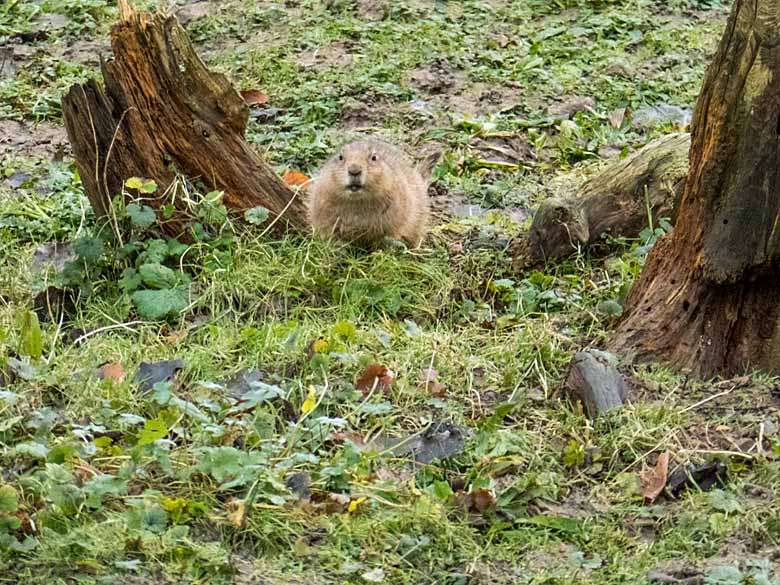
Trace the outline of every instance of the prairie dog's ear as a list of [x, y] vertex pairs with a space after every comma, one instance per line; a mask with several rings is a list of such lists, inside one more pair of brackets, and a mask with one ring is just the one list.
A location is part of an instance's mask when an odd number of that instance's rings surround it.
[[444, 151], [437, 150], [424, 157], [417, 165], [417, 169], [426, 182], [430, 181], [434, 169], [442, 157]]

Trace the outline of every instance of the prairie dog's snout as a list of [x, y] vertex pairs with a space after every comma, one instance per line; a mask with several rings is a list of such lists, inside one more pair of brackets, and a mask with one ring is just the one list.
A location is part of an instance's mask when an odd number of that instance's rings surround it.
[[360, 189], [363, 185], [363, 170], [362, 166], [355, 164], [350, 164], [347, 170], [347, 187], [352, 191], [356, 191]]

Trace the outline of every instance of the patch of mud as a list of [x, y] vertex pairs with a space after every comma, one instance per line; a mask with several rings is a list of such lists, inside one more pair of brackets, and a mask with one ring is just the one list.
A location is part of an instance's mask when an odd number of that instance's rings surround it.
[[9, 42], [0, 47], [0, 80], [7, 79], [13, 77], [19, 70], [24, 68], [26, 62], [41, 49], [29, 44], [14, 42]]
[[519, 89], [509, 86], [493, 86], [482, 83], [476, 83], [449, 97], [449, 105], [455, 112], [472, 117], [482, 116], [510, 110], [521, 105], [522, 101]]
[[536, 162], [536, 156], [531, 146], [524, 136], [516, 134], [495, 134], [482, 137], [474, 137], [470, 144], [473, 153], [485, 160], [503, 165], [528, 166]]
[[175, 15], [181, 24], [184, 25], [202, 18], [219, 12], [219, 6], [220, 2], [215, 2], [208, 0], [202, 0], [198, 1], [189, 1], [175, 11]]
[[37, 30], [46, 31], [51, 31], [66, 28], [72, 21], [68, 16], [58, 13], [45, 13], [38, 16], [32, 23]]
[[384, 19], [389, 14], [390, 8], [390, 0], [358, 0], [357, 5], [359, 17], [364, 20], [375, 21]]
[[0, 156], [10, 154], [41, 159], [61, 159], [70, 149], [65, 129], [50, 122], [42, 122], [31, 127], [27, 123], [10, 120], [0, 120]]
[[0, 47], [0, 80], [6, 79], [14, 76], [16, 72], [17, 68], [15, 60], [13, 47]]
[[99, 67], [101, 56], [106, 57], [111, 56], [111, 50], [109, 42], [105, 39], [100, 41], [84, 39], [78, 39], [68, 38], [61, 41], [54, 46], [53, 56], [61, 60], [74, 62], [93, 67]]
[[334, 67], [348, 67], [353, 65], [354, 61], [354, 56], [349, 51], [344, 42], [339, 41], [331, 44], [325, 47], [318, 48], [314, 50], [301, 52], [298, 56], [297, 61], [300, 67], [304, 69], [309, 69], [322, 70]]
[[465, 81], [465, 73], [453, 67], [446, 58], [438, 58], [426, 66], [412, 70], [407, 77], [407, 83], [417, 89], [432, 95], [450, 93], [463, 85]]
[[386, 101], [373, 101], [369, 99], [365, 101], [348, 101], [343, 105], [341, 113], [341, 127], [348, 131], [354, 131], [365, 130], [377, 127], [386, 126], [389, 118], [393, 116], [393, 105]]
[[549, 109], [550, 113], [557, 118], [569, 119], [576, 113], [584, 111], [592, 111], [596, 107], [596, 102], [594, 98], [589, 96], [580, 96], [575, 95], [569, 96], [554, 104]]

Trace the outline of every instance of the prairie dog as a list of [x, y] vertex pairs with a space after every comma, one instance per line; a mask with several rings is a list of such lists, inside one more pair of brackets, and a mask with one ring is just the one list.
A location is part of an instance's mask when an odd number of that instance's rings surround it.
[[403, 241], [408, 247], [419, 247], [426, 235], [429, 207], [426, 181], [399, 149], [389, 144], [375, 140], [360, 140], [342, 147], [322, 168], [311, 184], [309, 209], [310, 223], [319, 235], [371, 246], [379, 245], [387, 238]]

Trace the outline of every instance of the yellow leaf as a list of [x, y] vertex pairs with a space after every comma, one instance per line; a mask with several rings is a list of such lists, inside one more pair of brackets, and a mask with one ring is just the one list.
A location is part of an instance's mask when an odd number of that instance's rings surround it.
[[232, 510], [227, 515], [228, 519], [231, 523], [237, 527], [241, 528], [244, 519], [245, 507], [245, 502], [242, 500], [233, 500], [228, 504]]
[[301, 409], [302, 414], [306, 415], [314, 409], [316, 405], [316, 391], [314, 386], [310, 386], [307, 397], [302, 406]]
[[312, 550], [309, 545], [303, 537], [299, 537], [293, 545], [293, 552], [298, 556], [305, 556], [311, 554]]
[[361, 497], [351, 501], [348, 507], [348, 512], [351, 513], [355, 512], [360, 504], [366, 501], [366, 497]]
[[329, 348], [329, 343], [326, 339], [322, 339], [322, 338], [315, 341], [313, 345], [313, 349], [314, 353], [321, 354], [327, 352]]

